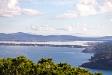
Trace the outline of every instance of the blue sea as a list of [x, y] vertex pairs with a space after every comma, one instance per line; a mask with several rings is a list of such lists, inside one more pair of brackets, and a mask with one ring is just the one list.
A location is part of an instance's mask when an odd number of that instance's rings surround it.
[[[35, 62], [37, 62], [39, 59], [44, 58], [52, 58], [54, 61], [55, 62], [57, 63], [62, 62], [68, 63], [74, 66], [78, 66], [86, 62], [88, 62], [88, 58], [89, 60], [93, 54], [87, 53], [82, 53], [82, 50], [85, 48], [75, 48], [59, 47], [48, 47], [32, 46], [0, 46], [0, 57], [5, 57], [3, 58], [10, 57], [15, 57], [20, 56], [22, 55], [27, 57]], [[101, 70], [93, 69], [89, 69], [90, 71], [95, 72], [102, 72], [103, 74], [104, 75], [112, 75], [112, 69], [111, 71], [107, 70]]]

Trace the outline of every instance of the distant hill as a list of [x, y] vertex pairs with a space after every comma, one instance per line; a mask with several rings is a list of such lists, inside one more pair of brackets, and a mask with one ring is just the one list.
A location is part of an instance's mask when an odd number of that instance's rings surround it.
[[101, 37], [100, 39], [105, 40], [112, 40], [112, 36], [103, 36], [105, 37]]
[[16, 33], [9, 33], [11, 34], [0, 33], [0, 41], [28, 41], [26, 42], [31, 41], [29, 42], [33, 41], [31, 42], [36, 41], [42, 42], [47, 41], [99, 41], [108, 40], [112, 40], [112, 36], [109, 36], [97, 38], [93, 37], [81, 37], [69, 35], [46, 35], [48, 36], [40, 35], [36, 35], [25, 33], [20, 32]]

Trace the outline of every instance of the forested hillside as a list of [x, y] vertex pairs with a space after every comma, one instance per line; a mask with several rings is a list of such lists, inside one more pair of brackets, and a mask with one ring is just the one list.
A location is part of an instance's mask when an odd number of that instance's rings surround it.
[[40, 60], [36, 63], [34, 63], [30, 60], [23, 56], [19, 56], [21, 57], [13, 58], [1, 58], [0, 61], [0, 75], [103, 75], [99, 73], [94, 73], [94, 74], [85, 69], [82, 69], [78, 67], [74, 67], [70, 65], [65, 63], [61, 63], [57, 64], [52, 61], [52, 59], [42, 59]]
[[[109, 70], [112, 70], [112, 42], [104, 42], [104, 43], [99, 43], [95, 45], [92, 48], [90, 48], [91, 51], [90, 52], [93, 52], [94, 53], [94, 56], [92, 56], [89, 63], [86, 63], [82, 65], [84, 67], [88, 67], [88, 68], [95, 68], [96, 69], [97, 68], [97, 69], [109, 69]], [[86, 53], [88, 51], [89, 52], [89, 48], [85, 50]], [[88, 50], [86, 51], [86, 50]]]

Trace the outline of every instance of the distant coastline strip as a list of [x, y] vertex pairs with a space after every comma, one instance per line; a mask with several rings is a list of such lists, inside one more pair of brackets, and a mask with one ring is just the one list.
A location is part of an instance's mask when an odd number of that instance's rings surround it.
[[67, 44], [65, 41], [64, 44], [60, 42], [56, 43], [57, 42], [52, 43], [54, 42], [50, 43], [52, 42], [23, 42], [9, 41], [0, 41], [0, 45], [14, 46], [47, 46], [60, 47], [70, 47], [75, 48], [73, 47], [78, 48], [88, 47], [86, 46], [88, 45], [84, 45], [72, 44]]

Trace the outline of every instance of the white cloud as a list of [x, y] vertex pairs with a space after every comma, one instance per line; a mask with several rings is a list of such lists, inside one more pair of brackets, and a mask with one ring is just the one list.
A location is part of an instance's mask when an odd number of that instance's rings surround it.
[[96, 14], [97, 12], [95, 8], [95, 7], [97, 3], [96, 4], [95, 0], [90, 1], [92, 0], [81, 0], [79, 4], [76, 5], [77, 11], [78, 11], [77, 14], [81, 16], [85, 16], [92, 15]]
[[30, 9], [21, 8], [19, 5], [20, 0], [0, 0], [0, 16], [12, 17], [12, 16], [24, 14], [29, 15], [38, 15], [41, 13], [37, 11], [36, 10]]
[[47, 0], [48, 1], [50, 2], [48, 3], [59, 6], [62, 5], [62, 6], [65, 5], [72, 4], [76, 1], [72, 0], [49, 0], [51, 1]]
[[37, 15], [41, 15], [42, 13], [36, 10], [28, 9], [23, 9], [23, 13], [27, 15], [33, 16]]
[[51, 27], [50, 27], [47, 25], [40, 25], [42, 26], [36, 25], [32, 25], [31, 28], [33, 31], [46, 31], [44, 32], [49, 31], [55, 31], [56, 29], [57, 28]]
[[112, 0], [101, 0], [102, 2], [99, 1], [98, 3], [98, 0], [81, 0], [76, 4], [75, 5], [72, 10], [69, 10], [69, 12], [66, 12], [63, 14], [55, 17], [60, 18], [75, 18], [81, 16], [85, 16], [94, 15], [102, 13], [105, 13], [112, 12]]
[[103, 5], [101, 7], [100, 5], [101, 12], [112, 12], [112, 0], [105, 0]]
[[79, 16], [75, 13], [77, 12], [72, 11], [70, 12], [64, 13], [63, 15], [59, 15], [55, 17], [57, 18], [61, 18], [62, 19], [69, 18], [73, 18]]
[[110, 22], [112, 22], [112, 19], [110, 19]]
[[[102, 27], [98, 28], [100, 27], [96, 28], [92, 27], [90, 28], [86, 27], [89, 25], [85, 24], [81, 27], [79, 26], [81, 25], [67, 25], [63, 27], [56, 27], [45, 25], [32, 25], [31, 28], [31, 33], [35, 34], [46, 35], [55, 35], [53, 34], [58, 35], [81, 35], [94, 36], [98, 36], [106, 34], [107, 33], [101, 33], [104, 31]], [[102, 31], [97, 31], [100, 30]]]
[[80, 28], [72, 25], [68, 25], [63, 27], [56, 27], [45, 25], [32, 25], [31, 28], [31, 32], [35, 33], [36, 34], [50, 35], [56, 34], [59, 35], [74, 35], [78, 33], [79, 35], [80, 31]]

